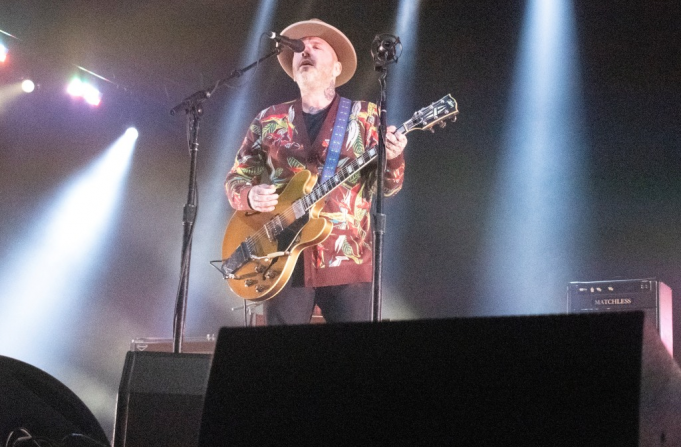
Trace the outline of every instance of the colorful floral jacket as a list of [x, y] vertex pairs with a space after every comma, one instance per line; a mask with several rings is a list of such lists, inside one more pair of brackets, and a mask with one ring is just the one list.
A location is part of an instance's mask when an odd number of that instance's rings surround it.
[[[291, 178], [299, 171], [306, 169], [316, 175], [322, 172], [339, 102], [337, 94], [315, 141], [309, 141], [302, 111], [301, 99], [269, 107], [258, 114], [250, 126], [236, 157], [235, 163], [226, 178], [225, 187], [230, 204], [237, 210], [250, 210], [247, 198], [251, 187], [263, 182], [275, 185], [279, 193]], [[304, 250], [304, 283], [306, 287], [327, 286], [372, 281], [372, 248], [373, 234], [370, 228], [370, 217], [372, 186], [375, 182], [375, 163], [355, 174], [328, 195], [320, 215], [333, 223], [333, 229], [330, 237], [318, 245]], [[356, 100], [353, 104], [338, 164], [338, 169], [368, 149], [378, 144], [376, 104]], [[387, 161], [384, 189], [386, 196], [394, 195], [401, 189], [404, 175], [404, 159], [402, 155]]]

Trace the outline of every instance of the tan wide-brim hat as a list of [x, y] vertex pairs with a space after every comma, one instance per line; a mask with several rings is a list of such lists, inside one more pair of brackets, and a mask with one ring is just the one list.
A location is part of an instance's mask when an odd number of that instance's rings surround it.
[[[336, 81], [336, 87], [344, 84], [350, 80], [356, 71], [357, 63], [357, 58], [355, 50], [349, 39], [338, 29], [318, 19], [311, 19], [292, 24], [283, 30], [280, 34], [292, 39], [301, 39], [305, 37], [318, 37], [323, 39], [335, 50], [338, 60], [342, 66], [342, 70]], [[278, 55], [278, 59], [285, 72], [292, 78], [294, 77], [292, 67], [293, 51], [285, 47], [284, 50]]]

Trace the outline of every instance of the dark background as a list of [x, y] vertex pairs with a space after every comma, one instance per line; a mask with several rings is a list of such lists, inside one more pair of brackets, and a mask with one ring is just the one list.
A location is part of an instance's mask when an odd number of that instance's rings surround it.
[[[579, 248], [568, 268], [495, 297], [483, 293], [480, 284], [495, 277], [485, 272], [488, 223], [494, 202], [496, 173], [501, 169], [507, 114], [512, 109], [520, 113], [530, 105], [510, 103], [526, 2], [481, 0], [456, 2], [425, 0], [410, 22], [417, 29], [418, 44], [408, 47], [390, 73], [410, 73], [401, 88], [390, 90], [405, 109], [388, 121], [404, 122], [412, 112], [450, 93], [459, 101], [460, 119], [434, 134], [411, 132], [406, 156], [407, 170], [404, 191], [387, 203], [384, 317], [398, 319], [565, 312], [565, 285], [570, 281], [654, 277], [681, 291], [680, 175], [681, 127], [681, 39], [678, 1], [598, 2], [577, 0], [573, 3], [576, 58], [570, 60], [581, 84], [580, 134], [573, 150], [583, 155], [577, 168], [582, 186], [581, 196], [572, 197], [574, 232], [565, 238]], [[17, 337], [35, 349], [16, 356], [58, 377], [87, 403], [110, 434], [116, 391], [130, 340], [137, 337], [171, 337], [173, 310], [179, 273], [183, 205], [186, 201], [189, 163], [184, 116], [171, 117], [167, 111], [184, 97], [247, 64], [247, 48], [258, 43], [249, 38], [259, 5], [257, 1], [3, 1], [0, 5], [0, 28], [22, 40], [0, 36], [10, 51], [10, 61], [0, 68], [3, 85], [29, 75], [40, 84], [35, 93], [21, 96], [0, 114], [0, 260], [7, 267], [18, 257], [15, 248], [44, 214], [55, 192], [70, 178], [85, 168], [133, 123], [140, 133], [113, 227], [104, 235], [105, 253], [91, 260], [95, 273], [78, 296], [56, 296], [69, 315], [48, 325], [29, 320]], [[221, 187], [249, 121], [265, 106], [296, 97], [296, 87], [272, 59], [221, 91], [207, 103], [200, 130], [199, 175], [200, 207], [194, 242], [186, 335], [216, 334], [220, 327], [242, 325], [241, 300], [231, 293], [208, 261], [219, 258], [222, 233], [230, 212]], [[379, 91], [368, 48], [375, 34], [393, 31], [398, 2], [309, 2], [280, 1], [264, 30], [280, 30], [294, 21], [317, 17], [342, 28], [355, 45], [360, 62], [356, 76], [338, 92], [350, 98], [376, 100]], [[98, 83], [105, 97], [96, 110], [73, 101], [64, 94], [65, 82], [78, 71], [77, 64], [112, 81]], [[542, 296], [533, 306], [513, 306], [513, 300], [531, 289]], [[10, 353], [16, 338], [0, 339], [0, 354]], [[0, 292], [0, 304], [26, 300]], [[34, 281], [48, 281], [36, 259]], [[264, 54], [272, 44], [262, 41], [254, 54]], [[40, 361], [43, 351], [50, 350], [50, 361]], [[29, 343], [44, 337], [53, 343]]]

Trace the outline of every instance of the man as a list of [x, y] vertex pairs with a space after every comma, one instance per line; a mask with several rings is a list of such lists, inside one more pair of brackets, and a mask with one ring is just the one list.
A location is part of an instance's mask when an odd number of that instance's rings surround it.
[[[357, 62], [355, 50], [348, 38], [338, 29], [317, 19], [294, 23], [280, 33], [292, 39], [302, 39], [306, 47], [301, 54], [286, 49], [278, 56], [281, 66], [299, 87], [301, 96], [297, 100], [269, 107], [261, 112], [252, 123], [238, 152], [234, 166], [227, 176], [225, 187], [230, 204], [237, 210], [273, 211], [281, 191], [294, 174], [303, 169], [321, 175], [327, 159], [329, 144], [341, 100], [334, 89], [350, 80], [356, 69]], [[322, 243], [304, 250], [289, 282], [278, 295], [263, 304], [266, 324], [307, 324], [317, 303], [327, 322], [368, 321], [371, 315], [372, 247], [373, 234], [370, 229], [371, 197], [376, 175], [369, 166], [327, 195], [321, 215], [333, 223], [332, 234]], [[353, 101], [337, 164], [339, 168], [378, 144], [376, 105], [365, 101]], [[396, 134], [394, 126], [389, 126], [386, 136], [386, 155], [385, 196], [393, 195], [401, 189], [404, 172], [403, 151], [407, 142], [405, 136]]]

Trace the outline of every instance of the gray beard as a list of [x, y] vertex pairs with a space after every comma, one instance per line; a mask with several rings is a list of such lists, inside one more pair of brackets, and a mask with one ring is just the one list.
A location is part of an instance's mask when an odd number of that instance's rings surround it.
[[295, 74], [294, 80], [298, 85], [301, 91], [310, 91], [325, 90], [329, 88], [329, 84], [332, 88], [336, 87], [334, 81], [330, 73], [321, 73], [315, 67], [314, 69], [306, 70], [301, 73], [299, 72]]

